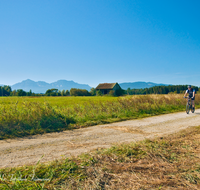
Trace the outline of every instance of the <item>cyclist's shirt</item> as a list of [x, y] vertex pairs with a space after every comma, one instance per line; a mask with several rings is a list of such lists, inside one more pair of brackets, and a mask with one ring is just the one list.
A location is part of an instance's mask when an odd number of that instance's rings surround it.
[[192, 89], [190, 90], [186, 90], [186, 93], [190, 94], [189, 95], [189, 97], [193, 97], [193, 92], [195, 92], [195, 89], [190, 88]]

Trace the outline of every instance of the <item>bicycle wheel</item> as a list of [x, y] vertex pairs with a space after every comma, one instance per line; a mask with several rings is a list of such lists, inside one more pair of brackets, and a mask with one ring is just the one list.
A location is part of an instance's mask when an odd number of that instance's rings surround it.
[[193, 113], [192, 105], [190, 105], [190, 111]]
[[186, 104], [186, 113], [189, 114], [190, 106], [189, 104]]
[[194, 113], [195, 109], [191, 106], [191, 112]]

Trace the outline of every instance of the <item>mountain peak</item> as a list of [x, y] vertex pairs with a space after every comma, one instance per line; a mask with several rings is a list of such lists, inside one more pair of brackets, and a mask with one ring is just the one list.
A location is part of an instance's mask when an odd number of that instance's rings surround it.
[[155, 86], [166, 86], [166, 84], [159, 84], [151, 82], [145, 82], [140, 81], [136, 82], [132, 82], [120, 83], [121, 88], [125, 90], [129, 89], [128, 88], [132, 89], [136, 89], [149, 88]]
[[61, 80], [59, 80], [55, 82], [51, 83], [47, 83], [43, 81], [40, 81], [36, 82], [32, 80], [28, 79], [26, 80], [22, 80], [24, 81], [15, 84], [11, 86], [13, 90], [22, 89], [25, 91], [33, 90], [32, 91], [32, 92], [39, 93], [45, 93], [47, 89], [55, 88], [59, 90], [71, 90], [69, 89], [74, 88], [85, 89], [89, 91], [92, 88], [88, 85], [84, 84], [80, 84], [73, 81]]
[[26, 79], [26, 80], [21, 81], [24, 82], [36, 82], [30, 79]]

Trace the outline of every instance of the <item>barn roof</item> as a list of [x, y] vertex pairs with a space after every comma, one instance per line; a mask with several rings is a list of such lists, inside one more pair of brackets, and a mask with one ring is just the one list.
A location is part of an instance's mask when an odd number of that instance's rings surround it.
[[99, 84], [96, 88], [97, 90], [102, 89], [113, 89], [114, 87], [117, 83], [103, 83]]

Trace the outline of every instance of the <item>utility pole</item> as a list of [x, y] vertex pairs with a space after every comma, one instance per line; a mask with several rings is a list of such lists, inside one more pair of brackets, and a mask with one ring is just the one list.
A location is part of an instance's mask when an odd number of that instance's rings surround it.
[[3, 87], [1, 87], [2, 95], [3, 98]]

